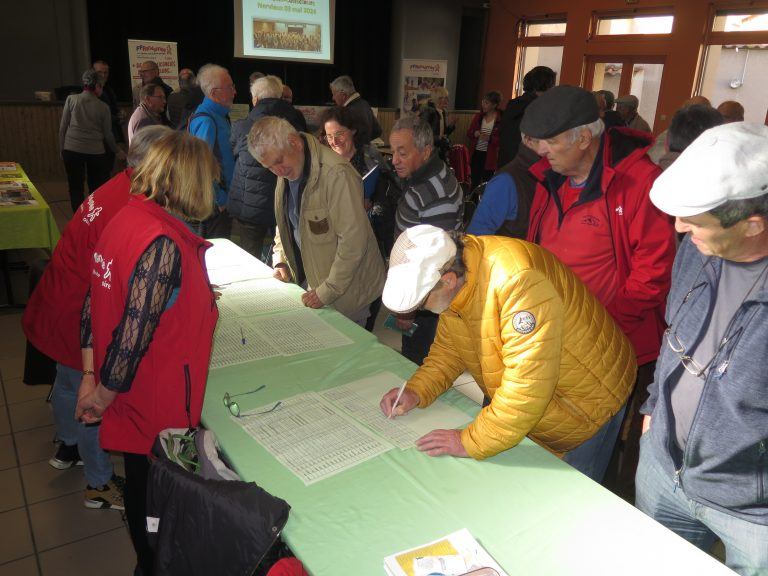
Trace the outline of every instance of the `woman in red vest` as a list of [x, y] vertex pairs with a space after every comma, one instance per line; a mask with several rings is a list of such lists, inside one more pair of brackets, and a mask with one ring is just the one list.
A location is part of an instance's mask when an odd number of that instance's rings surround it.
[[124, 499], [131, 536], [143, 576], [153, 574], [153, 560], [145, 529], [148, 456], [157, 433], [164, 429], [192, 427], [199, 424], [211, 350], [212, 336], [219, 315], [206, 271], [203, 257], [210, 244], [190, 231], [183, 219], [205, 220], [214, 207], [213, 184], [218, 178], [218, 165], [206, 143], [184, 132], [173, 132], [153, 142], [142, 164], [134, 172], [128, 204], [112, 219], [96, 245], [91, 264], [90, 291], [83, 309], [81, 340], [85, 374], [88, 348], [92, 349], [93, 369], [98, 383], [86, 390], [83, 383], [75, 416], [87, 423], [101, 420], [100, 443], [104, 449], [124, 452], [126, 480]]

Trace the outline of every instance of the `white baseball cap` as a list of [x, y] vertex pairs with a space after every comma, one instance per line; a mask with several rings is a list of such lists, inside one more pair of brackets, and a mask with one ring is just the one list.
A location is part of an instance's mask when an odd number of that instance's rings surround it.
[[391, 251], [387, 277], [382, 296], [383, 304], [390, 310], [396, 313], [405, 313], [415, 310], [437, 284], [441, 277], [441, 270], [455, 257], [457, 250], [456, 244], [446, 231], [430, 225], [418, 225], [404, 231], [397, 239]]
[[687, 217], [704, 213], [732, 200], [740, 200], [754, 198], [768, 193], [768, 127], [758, 124], [737, 122], [725, 124], [708, 129], [683, 151], [679, 157], [655, 181], [650, 193], [651, 202], [662, 211], [675, 217]]

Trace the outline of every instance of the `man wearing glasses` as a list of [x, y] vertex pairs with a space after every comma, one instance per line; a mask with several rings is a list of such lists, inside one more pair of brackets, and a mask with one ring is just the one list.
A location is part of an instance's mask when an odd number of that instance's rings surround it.
[[738, 122], [711, 128], [698, 137], [656, 181], [650, 194], [652, 202], [662, 211], [675, 217], [678, 232], [687, 233], [675, 261], [666, 315], [667, 325], [649, 398], [640, 411], [645, 415], [636, 483], [638, 508], [706, 552], [718, 538], [725, 544], [727, 566], [741, 574], [768, 574], [768, 127]]
[[167, 123], [163, 114], [166, 104], [166, 97], [162, 88], [154, 84], [149, 84], [141, 88], [141, 103], [132, 114], [128, 124], [127, 130], [129, 146], [137, 131], [146, 126], [157, 125], [166, 125]]
[[141, 102], [141, 89], [150, 84], [159, 86], [162, 88], [166, 98], [173, 92], [173, 88], [163, 81], [160, 75], [160, 70], [158, 64], [154, 61], [149, 60], [140, 63], [138, 71], [141, 82], [133, 86], [132, 91], [133, 101], [134, 107], [138, 107]]
[[220, 180], [216, 185], [216, 202], [217, 208], [212, 216], [197, 226], [196, 233], [205, 238], [229, 238], [231, 231], [231, 218], [226, 209], [229, 190], [233, 177], [235, 161], [230, 141], [231, 129], [229, 114], [236, 92], [232, 78], [226, 69], [215, 64], [205, 64], [198, 72], [198, 83], [205, 97], [188, 121], [188, 132], [205, 141], [210, 147], [220, 167]]

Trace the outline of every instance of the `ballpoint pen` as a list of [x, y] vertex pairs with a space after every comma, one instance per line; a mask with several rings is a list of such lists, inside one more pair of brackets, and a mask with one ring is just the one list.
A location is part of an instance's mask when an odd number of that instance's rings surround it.
[[408, 381], [404, 381], [399, 390], [391, 409], [390, 414], [387, 419], [391, 419], [393, 417], [395, 408], [400, 400], [406, 386], [407, 382]]

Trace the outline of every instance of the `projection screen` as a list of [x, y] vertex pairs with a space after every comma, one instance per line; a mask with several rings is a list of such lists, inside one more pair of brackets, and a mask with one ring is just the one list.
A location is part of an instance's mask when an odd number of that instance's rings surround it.
[[333, 64], [334, 0], [235, 0], [235, 39], [234, 56], [242, 58], [273, 59]]

